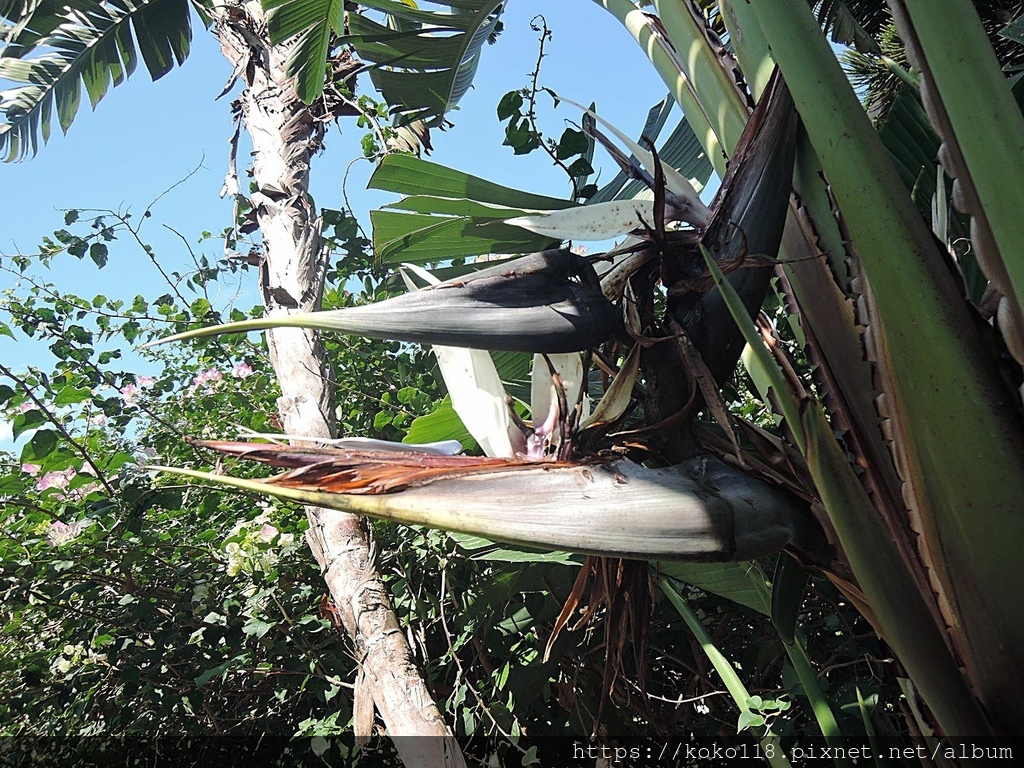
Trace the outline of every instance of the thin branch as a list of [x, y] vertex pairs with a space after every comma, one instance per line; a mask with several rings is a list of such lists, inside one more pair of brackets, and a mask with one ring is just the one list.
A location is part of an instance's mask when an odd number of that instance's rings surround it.
[[173, 184], [162, 192], [147, 205], [144, 212], [144, 218], [146, 213], [150, 213], [152, 209], [156, 204], [160, 200], [176, 188], [189, 180], [202, 169], [204, 168], [203, 163], [205, 160], [205, 153], [203, 153], [197, 166], [178, 181]]
[[141, 228], [141, 221], [138, 228], [133, 228], [128, 221], [127, 217], [120, 214], [114, 214], [128, 230], [131, 234], [133, 238], [143, 251], [164, 280], [184, 307], [188, 307], [190, 303], [179, 290], [178, 285], [179, 281], [173, 281], [160, 264], [155, 255], [151, 247], [144, 243], [139, 235]]
[[[537, 126], [536, 110], [537, 96], [541, 90], [549, 91], [540, 87], [538, 82], [543, 59], [545, 55], [545, 44], [552, 39], [552, 33], [546, 23], [546, 19], [541, 13], [532, 18], [530, 24], [532, 30], [540, 33], [538, 55], [531, 77], [531, 83], [527, 102], [528, 106], [527, 119], [531, 130], [536, 136], [540, 137], [540, 132]], [[573, 188], [573, 200], [579, 196], [579, 186], [577, 180], [563, 161], [557, 157], [557, 153], [548, 142], [540, 142], [540, 146], [552, 160], [554, 164], [561, 168], [569, 178]], [[538, 27], [536, 23], [539, 18], [540, 26]]]
[[105, 474], [92, 459], [87, 450], [74, 439], [56, 416], [34, 393], [31, 386], [22, 378], [13, 373], [9, 368], [0, 363], [0, 372], [18, 385], [40, 410], [47, 419], [93, 470], [95, 476], [104, 487], [111, 498], [117, 497], [115, 491], [106, 478]]
[[177, 322], [163, 317], [157, 317], [146, 314], [129, 315], [105, 311], [95, 307], [84, 298], [73, 295], [63, 295], [53, 289], [46, 283], [41, 283], [29, 276], [0, 264], [0, 271], [4, 271], [29, 284], [41, 293], [58, 302], [66, 302], [81, 310], [93, 315], [122, 320], [144, 320], [150, 322], [158, 322], [170, 325]]
[[350, 171], [355, 164], [361, 161], [373, 162], [370, 158], [364, 157], [355, 157], [347, 165], [343, 175], [342, 190], [343, 200], [348, 211], [352, 216], [356, 223], [357, 229], [365, 241], [372, 242], [372, 239], [368, 236], [358, 218], [354, 216], [352, 207], [347, 194], [347, 184]]
[[[196, 268], [197, 273], [201, 273], [203, 269], [198, 260], [193, 249], [185, 236], [166, 223], [162, 223], [162, 226], [174, 234], [181, 240], [189, 254], [192, 261]], [[209, 294], [207, 290], [206, 279], [201, 284], [203, 295], [207, 302], [212, 304]], [[240, 291], [236, 291], [236, 297], [240, 295]]]
[[494, 728], [505, 737], [508, 743], [525, 755], [528, 751], [518, 744], [516, 740], [499, 725], [491, 712], [490, 708], [485, 704], [481, 696], [467, 676], [451, 640], [452, 636], [448, 626], [444, 609], [444, 595], [448, 594], [457, 606], [455, 595], [447, 581], [447, 566], [441, 569], [441, 586], [439, 604], [439, 613], [442, 625], [452, 658], [456, 665], [458, 672], [458, 677], [466, 681], [466, 686], [472, 693], [478, 705], [491, 722]]
[[[377, 119], [376, 113], [366, 109], [357, 101], [342, 93], [338, 93], [339, 99], [348, 106], [356, 111], [370, 124], [371, 130], [376, 138], [380, 148], [379, 154], [386, 154], [388, 150], [388, 143], [383, 130], [380, 125]], [[372, 160], [374, 158], [356, 158]]]

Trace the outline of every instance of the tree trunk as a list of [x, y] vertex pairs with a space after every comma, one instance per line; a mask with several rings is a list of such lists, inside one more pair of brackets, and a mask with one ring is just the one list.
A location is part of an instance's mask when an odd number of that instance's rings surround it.
[[[263, 238], [265, 252], [261, 275], [261, 290], [268, 315], [319, 310], [326, 264], [320, 221], [308, 192], [309, 164], [321, 130], [310, 109], [295, 94], [284, 68], [288, 48], [270, 45], [256, 3], [227, 7], [217, 20], [216, 31], [222, 50], [245, 85], [240, 98], [243, 119], [254, 148], [253, 172], [257, 191], [250, 197]], [[333, 510], [307, 506], [310, 528], [306, 537], [352, 641], [361, 667], [356, 696], [370, 694], [406, 767], [466, 766], [417, 667], [374, 564], [368, 526], [362, 518]], [[267, 331], [270, 358], [283, 393], [278, 405], [286, 433], [328, 438], [334, 436], [334, 405], [327, 358], [315, 332], [290, 328]], [[371, 722], [356, 722], [357, 736], [368, 735]]]

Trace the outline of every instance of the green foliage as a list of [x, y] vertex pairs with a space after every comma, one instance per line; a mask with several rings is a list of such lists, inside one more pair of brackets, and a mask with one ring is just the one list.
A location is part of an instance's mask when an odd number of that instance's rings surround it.
[[159, 79], [188, 56], [191, 39], [190, 4], [185, 0], [140, 0], [136, 2], [80, 2], [0, 3], [3, 55], [0, 59], [0, 78], [20, 84], [0, 98], [4, 122], [0, 124], [0, 151], [11, 161], [37, 152], [40, 135], [44, 143], [49, 139], [54, 111], [61, 130], [66, 134], [79, 109], [83, 86], [93, 107], [105, 96], [111, 86], [120, 84], [135, 71], [140, 55], [152, 79]]
[[514, 91], [506, 94], [498, 104], [497, 111], [499, 120], [508, 121], [505, 132], [505, 137], [503, 144], [512, 148], [515, 154], [527, 154], [540, 147], [541, 143], [541, 136], [532, 128], [529, 116], [522, 111], [524, 100], [522, 91]]
[[418, 263], [489, 253], [519, 253], [540, 250], [556, 245], [554, 240], [503, 223], [504, 219], [522, 215], [528, 209], [553, 210], [572, 206], [571, 202], [515, 190], [409, 155], [390, 154], [384, 157], [368, 183], [371, 188], [409, 195], [384, 209], [371, 212], [375, 254], [385, 263], [411, 262]]
[[[500, 101], [497, 110], [499, 120], [508, 120], [503, 145], [510, 146], [516, 155], [527, 154], [541, 147], [543, 142], [556, 161], [565, 161], [578, 155], [584, 155], [592, 150], [592, 144], [583, 132], [572, 128], [566, 128], [558, 141], [544, 138], [533, 125], [533, 114], [529, 111], [524, 111], [524, 94], [529, 96], [529, 91], [510, 91]], [[593, 169], [586, 157], [578, 157], [566, 169], [572, 179], [584, 178], [593, 173]], [[528, 109], [533, 110], [532, 99]]]
[[331, 42], [343, 33], [344, 23], [343, 3], [339, 0], [318, 0], [314, 3], [305, 2], [299, 3], [292, 0], [265, 0], [262, 5], [267, 12], [267, 25], [271, 42], [277, 44], [294, 37], [295, 43], [290, 52], [287, 62], [287, 75], [295, 77], [296, 92], [302, 100], [309, 103], [323, 94], [326, 64]]
[[506, 93], [500, 100], [497, 107], [498, 121], [507, 122], [503, 145], [511, 147], [515, 155], [525, 155], [542, 148], [566, 174], [572, 186], [571, 198], [576, 201], [590, 198], [597, 190], [595, 185], [588, 183], [588, 179], [594, 172], [593, 165], [594, 141], [582, 131], [572, 127], [566, 127], [557, 141], [542, 134], [537, 122], [537, 102], [539, 91], [538, 85], [545, 47], [553, 37], [543, 16], [536, 16], [531, 23], [531, 30], [538, 33], [539, 50], [537, 61], [532, 74], [530, 87]]
[[[156, 479], [145, 470], [150, 461], [205, 467], [209, 459], [185, 443], [184, 437], [233, 437], [233, 430], [277, 431], [276, 386], [263, 346], [245, 338], [202, 343], [189, 350], [128, 353], [166, 327], [179, 328], [248, 312], [214, 306], [212, 289], [241, 268], [234, 262], [198, 256], [193, 273], [179, 276], [192, 297], [178, 291], [176, 279], [162, 296], [82, 297], [63, 292], [36, 274], [58, 268], [62, 260], [102, 244], [112, 263], [134, 245], [149, 253], [129, 219], [108, 213], [86, 217], [69, 210], [66, 228], [43, 240], [39, 253], [15, 259], [21, 288], [4, 292], [4, 330], [53, 355], [49, 368], [1, 369], [0, 410], [12, 423], [18, 454], [0, 454], [2, 636], [0, 650], [0, 759], [11, 765], [74, 765], [91, 758], [118, 765], [168, 752], [195, 757], [183, 766], [245, 756], [252, 764], [320, 764], [317, 739], [332, 736], [322, 759], [343, 762], [353, 749], [349, 689], [356, 669], [344, 639], [332, 623], [322, 580], [304, 544], [305, 517], [294, 507]], [[347, 430], [401, 439], [409, 422], [440, 398], [423, 352], [372, 343], [333, 345]], [[378, 295], [362, 241], [350, 216], [325, 211], [328, 243], [337, 256], [330, 275], [362, 275], [372, 291], [352, 294], [333, 281], [329, 299], [349, 303]]]
[[[501, 32], [501, 0], [463, 0], [439, 5], [446, 6], [445, 12], [421, 10], [412, 5], [393, 0], [372, 0], [361, 3], [367, 11], [349, 14], [349, 33], [342, 41], [351, 45], [361, 59], [374, 65], [370, 72], [370, 78], [392, 108], [396, 125], [402, 126], [421, 121], [429, 127], [441, 125], [447, 112], [453, 109], [470, 88], [477, 69], [483, 45]], [[373, 19], [368, 11], [385, 14]]]
[[[255, 313], [216, 305], [214, 289], [245, 266], [198, 254], [192, 272], [178, 275], [191, 293], [157, 295], [74, 297], [32, 274], [58, 267], [72, 244], [104, 232], [112, 266], [142, 239], [133, 222], [106, 214], [68, 215], [65, 234], [50, 237], [45, 250], [19, 260], [23, 290], [4, 295], [5, 323], [27, 342], [51, 347], [52, 370], [10, 371], [0, 389], [0, 407], [12, 418], [21, 454], [6, 457], [0, 480], [5, 534], [0, 543], [3, 636], [0, 640], [0, 751], [15, 764], [68, 765], [101, 754], [110, 765], [151, 758], [156, 749], [206, 763], [229, 758], [270, 765], [346, 765], [356, 758], [350, 712], [355, 665], [303, 540], [305, 517], [292, 506], [154, 478], [144, 470], [148, 461], [205, 468], [211, 460], [186, 444], [182, 437], [231, 437], [236, 426], [259, 432], [276, 431], [276, 389], [262, 344], [246, 338], [197, 341], [190, 349], [162, 348], [139, 359], [127, 351], [161, 331]], [[418, 657], [466, 753], [518, 765], [572, 759], [572, 745], [588, 743], [604, 682], [603, 634], [564, 631], [545, 662], [545, 645], [575, 578], [578, 558], [498, 548], [485, 541], [376, 523], [380, 566]], [[335, 372], [342, 432], [395, 439], [446, 439], [462, 428], [439, 391], [430, 356], [412, 346], [327, 338]], [[691, 675], [701, 664], [668, 603], [658, 603], [650, 630], [654, 648], [642, 697], [636, 680], [619, 679], [626, 692], [602, 720], [623, 742], [656, 749], [672, 734], [692, 733], [703, 744], [723, 738], [716, 723], [737, 718], [712, 681]], [[719, 596], [689, 588], [688, 599], [729, 637], [723, 652], [741, 667], [771, 670], [751, 693], [764, 703], [749, 710], [771, 720], [788, 745], [813, 726], [768, 619]], [[332, 254], [324, 303], [339, 307], [386, 296], [354, 219], [344, 211], [323, 211], [325, 234]], [[827, 584], [816, 582], [804, 606], [804, 627], [823, 656], [856, 652], [870, 635], [848, 605], [836, 613]], [[829, 694], [835, 705], [853, 707], [844, 721], [862, 726], [854, 692], [886, 689], [870, 667], [842, 667]], [[497, 355], [497, 365], [509, 379], [520, 380], [529, 366], [528, 355]], [[894, 696], [876, 710], [877, 728], [891, 738]], [[62, 740], [79, 744], [80, 753], [59, 757], [46, 748]], [[374, 741], [372, 760], [387, 765], [395, 760], [386, 744]], [[732, 728], [729, 743], [748, 743], [750, 733]], [[673, 703], [682, 694], [699, 702], [680, 711]], [[253, 472], [238, 463], [230, 473]], [[731, 578], [746, 578], [738, 564]]]
[[[16, 764], [81, 764], [99, 754], [109, 763], [149, 760], [157, 752], [263, 764], [350, 764], [357, 759], [350, 699], [356, 668], [302, 541], [306, 521], [295, 507], [150, 477], [147, 462], [206, 467], [210, 460], [181, 439], [277, 430], [274, 383], [262, 344], [242, 336], [132, 357], [127, 350], [169, 327], [176, 331], [257, 313], [219, 305], [210, 289], [245, 266], [200, 254], [186, 273], [171, 272], [163, 296], [81, 296], [63, 293], [37, 274], [71, 256], [106, 269], [126, 240], [155, 262], [156, 255], [127, 216], [71, 211], [35, 255], [13, 257], [23, 288], [5, 295], [0, 333], [48, 347], [54, 362], [17, 372], [0, 365], [0, 408], [10, 421], [18, 452], [2, 456], [0, 562], [0, 756]], [[813, 372], [805, 359], [782, 371], [751, 334], [788, 425], [779, 429], [765, 401], [743, 382], [725, 388], [733, 413], [756, 423], [761, 471], [829, 508], [853, 575], [872, 603], [874, 628], [831, 583], [786, 558], [778, 562], [771, 593], [758, 564], [662, 566], [658, 575], [684, 608], [655, 600], [640, 630], [610, 607], [594, 609], [605, 632], [563, 630], [546, 646], [574, 586], [576, 557], [498, 547], [482, 540], [376, 523], [379, 558], [401, 622], [466, 754], [487, 761], [558, 764], [594, 737], [654, 751], [671, 741], [728, 747], [770, 737], [787, 752], [843, 743], [905, 746], [912, 738], [901, 712], [918, 706], [895, 682], [907, 670], [916, 682], [942, 679], [928, 658], [947, 658], [945, 640], [919, 631], [936, 629], [912, 582], [883, 565], [901, 562], [881, 521], [884, 491], [860, 485], [880, 464], [860, 452], [855, 419], [838, 418], [849, 394], [874, 399], [874, 388], [843, 392], [845, 371], [809, 347], [817, 376], [835, 375], [837, 392], [826, 393], [832, 425], [799, 382]], [[946, 346], [919, 341], [927, 328], [965, 329], [944, 319], [963, 291], [939, 295], [941, 307], [892, 323], [946, 263], [892, 293], [913, 266], [909, 247], [879, 262], [865, 233], [873, 222], [890, 249], [900, 222], [917, 222], [903, 186], [921, 212], [949, 190], [931, 174], [939, 140], [906, 77], [875, 135], [838, 77], [852, 119], [839, 121], [844, 141], [817, 140], [829, 148], [850, 147], [853, 128], [888, 151], [865, 153], [872, 162], [898, 164], [885, 189], [849, 204], [843, 178], [866, 163], [828, 166], [834, 198], [801, 189], [800, 211], [837, 273], [863, 256], [875, 295], [893, 314], [855, 326], [858, 366], [861, 334], [892, 345], [911, 333], [913, 356], [895, 355], [932, 388]], [[49, 134], [53, 103], [64, 131], [79, 107], [81, 81], [94, 104], [135, 67], [136, 45], [155, 78], [188, 53], [187, 5], [177, 0], [133, 7], [38, 5], [15, 31], [13, 5], [6, 4], [3, 76], [25, 85], [4, 97], [0, 144], [11, 157], [29, 153]], [[554, 210], [570, 204], [501, 187], [408, 155], [383, 160], [372, 185], [407, 196], [373, 217], [378, 255], [384, 262], [531, 250], [549, 244], [498, 223], [529, 208]], [[483, 42], [499, 30], [497, 1], [461, 0], [443, 14], [390, 0], [362, 3], [385, 18], [351, 12], [348, 40], [369, 63], [398, 123], [439, 123], [469, 86]], [[342, 432], [416, 442], [465, 436], [424, 351], [401, 344], [329, 339]], [[688, 78], [706, 112], [678, 125], [659, 154], [672, 167], [706, 182], [715, 129], [726, 146], [746, 114], [716, 44], [678, 4], [655, 2], [664, 35], [680, 51], [692, 36], [697, 66], [714, 61], [716, 78]], [[530, 87], [503, 95], [496, 110], [514, 154], [545, 150], [570, 176], [574, 200], [631, 196], [638, 188], [623, 174], [598, 193], [591, 184], [593, 142], [572, 126], [556, 139], [542, 135], [535, 117], [539, 64]], [[321, 92], [326, 58], [343, 30], [341, 2], [267, 2], [272, 39], [298, 38], [289, 66], [304, 100]], [[353, 217], [343, 210], [323, 212], [331, 256], [325, 305], [343, 307], [388, 296]], [[823, 2], [814, 11], [835, 38], [871, 51], [884, 17], [876, 3]], [[791, 81], [807, 122], [813, 140], [828, 123], [836, 101], [815, 91], [821, 66]], [[805, 311], [838, 295], [831, 317], [843, 319], [855, 300], [844, 273], [827, 291], [796, 290], [804, 331], [829, 338]], [[395, 134], [378, 128], [385, 107], [363, 96], [357, 100], [365, 156], [376, 157]], [[921, 441], [944, 458], [958, 445], [1000, 445], [968, 418], [952, 440]], [[959, 388], [954, 399], [919, 419], [911, 437], [967, 411]], [[989, 279], [966, 254], [956, 254], [972, 298], [980, 303]], [[819, 40], [813, 27], [796, 36], [786, 18], [775, 22], [773, 49], [783, 61], [788, 39]], [[983, 619], [1011, 614], [985, 610], [982, 600], [1014, 593], [979, 587], [976, 600], [959, 600]], [[889, 227], [873, 208], [884, 192], [908, 210]], [[1013, 549], [1012, 514], [999, 526], [983, 524], [991, 543]], [[852, 522], [877, 522], [863, 537], [869, 552], [841, 540]], [[668, 102], [653, 108], [643, 134], [653, 140], [668, 119]], [[811, 19], [804, 3], [753, 3], [766, 20], [786, 4]], [[803, 145], [803, 177], [819, 183], [819, 169]], [[983, 521], [997, 505], [985, 503], [955, 522]], [[954, 586], [970, 585], [972, 558], [963, 556]], [[694, 433], [724, 441], [730, 419]], [[963, 679], [955, 668], [940, 692], [954, 699]], [[79, 752], [53, 756], [45, 747], [63, 739]], [[847, 218], [829, 246], [837, 199]], [[1001, 656], [969, 661], [1002, 675]], [[948, 236], [970, 237], [966, 221], [950, 220]], [[633, 652], [614, 657], [615, 637], [630, 639]], [[662, 75], [678, 64], [648, 51]], [[1018, 412], [1006, 406], [995, 420], [1018, 424]], [[1020, 20], [1003, 29], [1007, 41], [1020, 40]], [[786, 266], [795, 280], [797, 264], [819, 264], [816, 253]], [[957, 478], [971, 476], [972, 461], [956, 460]], [[903, 669], [874, 630], [885, 628]], [[645, 396], [658, 394], [645, 359]], [[909, 492], [931, 487], [923, 474], [909, 483]], [[965, 55], [947, 62], [958, 82]], [[52, 61], [32, 57], [43, 47], [57, 51]], [[368, 760], [395, 762], [386, 747]], [[667, 299], [658, 293], [651, 302], [660, 314]], [[905, 453], [914, 443], [889, 434]], [[959, 622], [965, 634], [986, 622]], [[1000, 564], [987, 583], [1003, 584]], [[57, 29], [60, 13], [75, 20]]]

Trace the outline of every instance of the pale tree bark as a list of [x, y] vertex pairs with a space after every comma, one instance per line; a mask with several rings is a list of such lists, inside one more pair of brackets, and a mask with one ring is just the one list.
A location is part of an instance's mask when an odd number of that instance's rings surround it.
[[[256, 190], [250, 197], [263, 238], [264, 258], [261, 270], [261, 288], [268, 315], [319, 310], [326, 259], [319, 218], [308, 193], [310, 161], [322, 130], [311, 109], [296, 96], [285, 71], [286, 47], [270, 45], [259, 3], [223, 6], [215, 27], [221, 47], [245, 87], [239, 99], [245, 127], [253, 143], [253, 174]], [[414, 660], [374, 564], [368, 526], [362, 518], [334, 510], [308, 506], [306, 512], [311, 526], [306, 537], [354, 646], [361, 670], [357, 684], [355, 712], [366, 712], [364, 696], [371, 697], [406, 767], [466, 766], [460, 749], [452, 738]], [[282, 390], [278, 405], [286, 433], [323, 438], [334, 437], [335, 421], [329, 364], [316, 334], [299, 328], [267, 331], [270, 358]], [[367, 723], [357, 723], [357, 735], [365, 735]]]

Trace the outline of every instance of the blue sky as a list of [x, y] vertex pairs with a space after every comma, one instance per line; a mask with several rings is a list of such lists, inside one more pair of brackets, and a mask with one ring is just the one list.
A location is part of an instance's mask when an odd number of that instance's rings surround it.
[[[211, 34], [196, 25], [191, 55], [184, 65], [153, 84], [141, 68], [129, 82], [111, 91], [93, 113], [85, 105], [65, 137], [55, 126], [53, 138], [34, 159], [0, 166], [3, 202], [0, 206], [0, 266], [9, 266], [11, 253], [32, 253], [43, 236], [63, 226], [63, 208], [113, 209], [141, 214], [152, 201], [177, 182], [182, 182], [159, 200], [142, 233], [168, 271], [188, 269], [187, 246], [163, 224], [183, 234], [198, 253], [219, 254], [220, 241], [198, 242], [202, 230], [219, 231], [231, 223], [231, 207], [218, 197], [227, 165], [232, 93], [216, 100], [231, 71]], [[547, 46], [540, 82], [578, 102], [597, 101], [598, 109], [629, 135], [637, 136], [650, 106], [665, 96], [665, 88], [627, 32], [599, 6], [586, 0], [513, 0], [504, 16], [505, 30], [496, 45], [486, 47], [474, 88], [451, 117], [456, 128], [433, 134], [433, 160], [513, 186], [561, 197], [568, 193], [567, 180], [542, 152], [519, 158], [502, 145], [503, 129], [494, 110], [503, 93], [527, 85], [536, 59], [538, 34], [530, 29], [531, 18], [543, 12], [555, 37]], [[30, 274], [85, 297], [100, 293], [120, 299], [163, 292], [156, 270], [136, 247], [123, 241], [112, 246], [109, 265], [102, 271], [66, 256], [51, 270], [34, 269]], [[342, 207], [342, 178], [350, 161], [359, 156], [362, 131], [348, 118], [328, 132], [325, 153], [314, 159], [311, 192], [320, 207]], [[390, 195], [364, 190], [371, 165], [363, 161], [352, 168], [346, 190], [357, 217], [369, 228], [368, 210], [392, 199]], [[16, 342], [0, 336], [0, 357], [16, 371], [29, 365], [50, 366], [49, 352], [21, 336]], [[557, 138], [566, 120], [578, 121], [580, 115], [566, 105], [552, 112], [549, 99], [542, 100], [541, 127]], [[225, 287], [226, 292], [242, 291], [245, 306], [256, 302], [255, 286]], [[0, 290], [16, 286], [17, 277], [0, 270]], [[602, 178], [609, 179], [616, 170], [606, 165]], [[371, 88], [368, 77], [360, 79], [360, 88]], [[246, 161], [246, 149], [239, 151], [240, 165]]]

